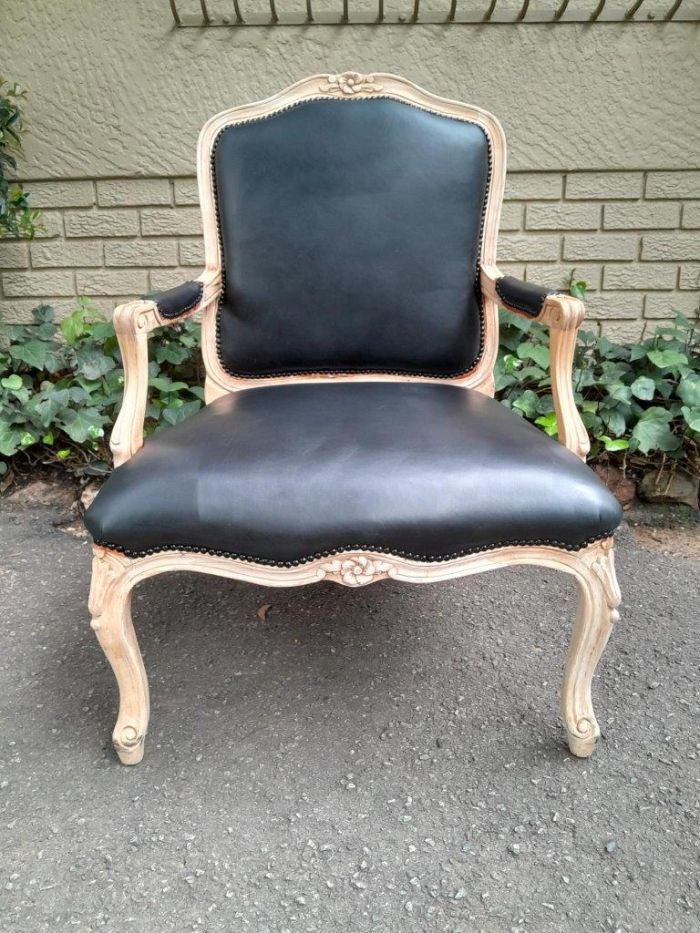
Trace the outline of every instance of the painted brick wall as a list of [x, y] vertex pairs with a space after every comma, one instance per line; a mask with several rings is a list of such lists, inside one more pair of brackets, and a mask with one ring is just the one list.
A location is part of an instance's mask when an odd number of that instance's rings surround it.
[[[613, 339], [632, 340], [660, 320], [672, 318], [675, 310], [691, 314], [700, 302], [700, 171], [531, 172], [509, 174], [499, 242], [499, 264], [503, 270], [543, 285], [565, 288], [573, 268], [589, 283], [588, 322]], [[77, 296], [86, 296], [107, 313], [117, 304], [152, 289], [164, 289], [201, 273], [203, 256], [196, 182], [193, 177], [27, 182], [32, 204], [42, 208], [45, 230], [32, 242], [0, 241], [0, 301], [5, 320], [29, 321], [31, 308], [40, 302], [53, 304], [61, 316], [72, 309]]]

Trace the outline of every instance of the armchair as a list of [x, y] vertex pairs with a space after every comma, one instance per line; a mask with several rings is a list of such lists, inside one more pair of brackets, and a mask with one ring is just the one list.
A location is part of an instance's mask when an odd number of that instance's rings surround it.
[[[618, 503], [583, 462], [589, 442], [573, 401], [570, 364], [583, 303], [500, 274], [496, 263], [496, 240], [505, 176], [505, 140], [498, 120], [476, 107], [439, 98], [396, 76], [347, 74], [306, 78], [271, 99], [223, 112], [204, 125], [198, 145], [198, 171], [207, 267], [198, 279], [156, 297], [119, 306], [113, 316], [125, 366], [124, 401], [111, 438], [116, 468], [85, 515], [94, 542], [91, 621], [117, 679], [121, 703], [112, 739], [121, 762], [133, 765], [142, 759], [149, 714], [148, 685], [130, 614], [131, 589], [146, 577], [177, 570], [198, 571], [279, 588], [326, 581], [357, 588], [387, 578], [408, 583], [438, 582], [510, 565], [533, 564], [562, 570], [577, 580], [579, 599], [561, 691], [561, 712], [572, 754], [590, 756], [600, 733], [591, 704], [591, 679], [616, 617], [620, 596], [615, 575], [612, 536], [622, 516]], [[552, 381], [560, 444], [493, 401], [493, 368], [498, 342], [497, 304], [542, 322], [550, 328]], [[206, 405], [197, 415], [142, 442], [148, 378], [148, 333], [201, 310]]]

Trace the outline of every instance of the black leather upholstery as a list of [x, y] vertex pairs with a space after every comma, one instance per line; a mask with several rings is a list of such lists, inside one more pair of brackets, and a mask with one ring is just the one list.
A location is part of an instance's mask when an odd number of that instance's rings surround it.
[[218, 309], [219, 357], [228, 372], [256, 377], [307, 371], [384, 371], [450, 375], [470, 369], [481, 353], [481, 311], [477, 275], [483, 210], [489, 178], [489, 151], [486, 133], [475, 124], [436, 115], [398, 101], [380, 98], [368, 100], [321, 100], [302, 103], [268, 118], [225, 128], [218, 137], [213, 156], [216, 200], [224, 265], [224, 291]]
[[533, 283], [522, 281], [512, 276], [504, 276], [496, 280], [495, 286], [497, 294], [506, 308], [514, 309], [522, 314], [534, 317], [538, 316], [542, 310], [547, 296], [556, 292], [553, 290], [544, 288]]
[[196, 281], [189, 281], [152, 296], [150, 300], [155, 302], [161, 317], [171, 320], [194, 309], [201, 300], [203, 292], [203, 283]]
[[443, 384], [383, 382], [269, 385], [222, 397], [181, 424], [153, 435], [136, 455], [112, 474], [87, 512], [86, 525], [96, 541], [131, 552], [183, 546], [278, 563], [297, 561], [325, 552], [361, 547], [435, 560], [507, 543], [553, 543], [571, 548], [612, 533], [622, 517], [619, 505], [590, 469], [565, 448], [498, 403], [474, 391]]

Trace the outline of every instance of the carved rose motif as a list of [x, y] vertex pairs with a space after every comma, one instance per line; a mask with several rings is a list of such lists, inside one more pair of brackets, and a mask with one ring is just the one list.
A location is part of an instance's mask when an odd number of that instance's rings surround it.
[[370, 93], [377, 92], [382, 90], [382, 86], [376, 83], [374, 74], [364, 75], [354, 72], [345, 72], [345, 73], [334, 75], [329, 75], [326, 82], [323, 83], [320, 88], [321, 92], [347, 96], [351, 96], [360, 93]]
[[323, 565], [323, 569], [327, 575], [332, 577], [345, 586], [363, 586], [387, 576], [393, 567], [388, 561], [375, 560], [362, 556], [335, 560]]

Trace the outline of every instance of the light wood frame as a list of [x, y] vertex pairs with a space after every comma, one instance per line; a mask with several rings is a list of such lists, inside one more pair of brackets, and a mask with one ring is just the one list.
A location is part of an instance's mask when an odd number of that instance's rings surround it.
[[[315, 560], [290, 568], [189, 552], [165, 551], [136, 559], [95, 544], [90, 605], [93, 627], [117, 678], [120, 698], [119, 713], [112, 740], [121, 762], [131, 765], [141, 761], [150, 712], [147, 678], [131, 620], [130, 605], [132, 588], [140, 581], [156, 574], [179, 570], [196, 571], [273, 587], [299, 586], [324, 580], [355, 588], [387, 578], [410, 583], [432, 583], [519, 564], [532, 564], [561, 570], [577, 579], [578, 603], [561, 692], [561, 710], [572, 754], [589, 757], [600, 733], [591, 704], [591, 680], [616, 618], [620, 596], [615, 574], [612, 538], [605, 539], [575, 551], [546, 546], [503, 547], [443, 562], [421, 562], [384, 554], [349, 552]], [[498, 344], [496, 241], [505, 179], [506, 148], [502, 128], [493, 116], [478, 108], [436, 96], [399, 77], [388, 74], [364, 75], [349, 73], [312, 76], [266, 100], [225, 111], [205, 123], [198, 144], [197, 167], [204, 231], [206, 269], [198, 279], [203, 285], [201, 301], [187, 314], [202, 312], [202, 350], [206, 370], [205, 397], [207, 404], [223, 395], [261, 384], [261, 380], [233, 377], [223, 369], [216, 349], [216, 315], [222, 280], [222, 261], [216, 219], [211, 163], [212, 145], [224, 126], [264, 118], [303, 101], [327, 98], [355, 99], [389, 97], [429, 111], [480, 125], [488, 136], [492, 169], [482, 229], [480, 276], [483, 301], [483, 351], [471, 371], [451, 379], [376, 373], [309, 374], [262, 379], [265, 385], [291, 382], [373, 380], [451, 382], [493, 396], [493, 370]], [[125, 462], [142, 446], [148, 383], [148, 334], [156, 327], [173, 323], [160, 315], [155, 301], [139, 300], [117, 307], [113, 320], [123, 358], [125, 374], [124, 400], [110, 440], [116, 467]], [[567, 295], [549, 295], [537, 319], [549, 327], [552, 386], [560, 442], [585, 460], [589, 440], [576, 408], [570, 377], [577, 330], [585, 314], [582, 302]]]

